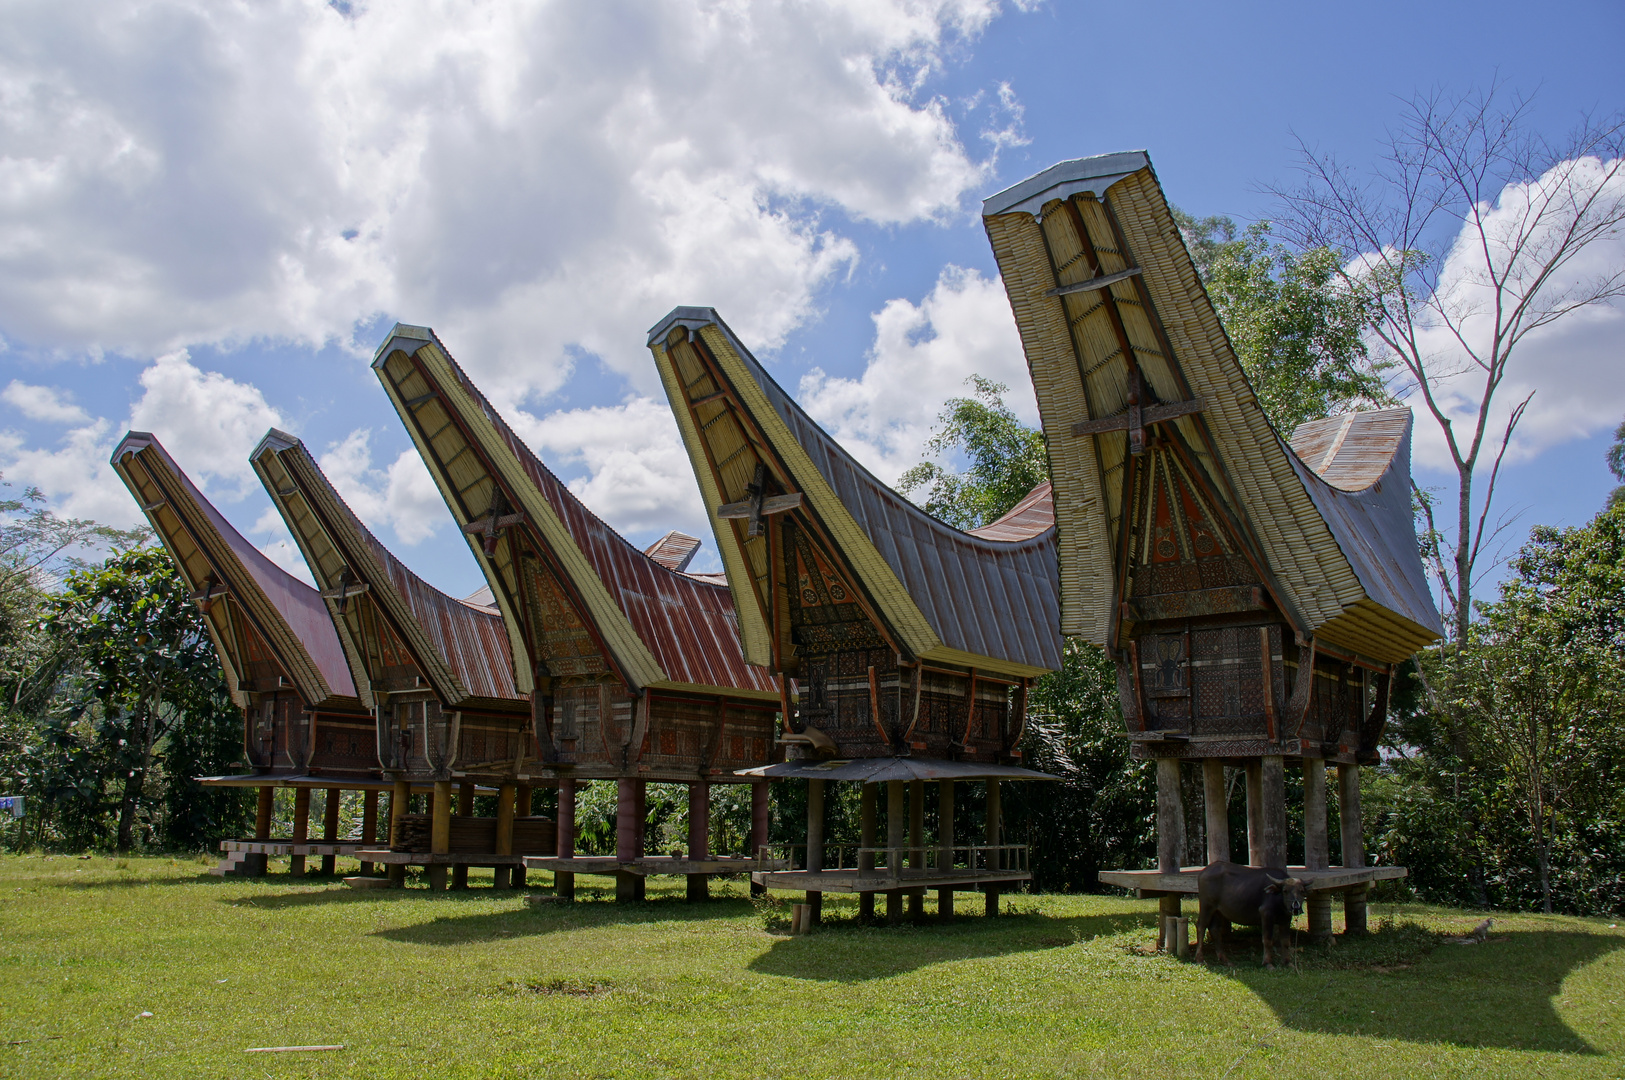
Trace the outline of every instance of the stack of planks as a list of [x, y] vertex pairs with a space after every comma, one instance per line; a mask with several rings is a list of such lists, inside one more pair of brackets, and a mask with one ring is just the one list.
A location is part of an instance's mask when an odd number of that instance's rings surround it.
[[[496, 818], [453, 816], [450, 820], [450, 852], [475, 854], [496, 853]], [[514, 819], [512, 855], [551, 855], [555, 854], [556, 830], [554, 819], [546, 817], [522, 817]], [[399, 820], [398, 835], [392, 839], [390, 849], [397, 852], [428, 853], [432, 851], [432, 816], [415, 814], [402, 816]]]

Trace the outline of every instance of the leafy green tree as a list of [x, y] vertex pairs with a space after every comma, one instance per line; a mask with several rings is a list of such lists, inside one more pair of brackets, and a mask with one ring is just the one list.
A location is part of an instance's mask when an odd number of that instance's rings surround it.
[[1611, 508], [1625, 502], [1625, 421], [1615, 429], [1613, 443], [1607, 452], [1606, 459], [1610, 472], [1621, 485], [1614, 488], [1609, 496], [1607, 506]]
[[903, 473], [897, 488], [906, 495], [924, 489], [924, 509], [957, 528], [973, 529], [992, 522], [1015, 506], [1028, 492], [1048, 478], [1048, 462], [1043, 434], [1023, 425], [1002, 400], [1009, 387], [975, 374], [965, 381], [973, 387], [973, 396], [949, 399], [939, 416], [939, 427], [926, 446], [932, 457], [960, 453], [969, 461], [967, 470], [952, 474], [933, 461], [924, 461]]
[[1392, 403], [1380, 368], [1369, 358], [1363, 336], [1367, 320], [1365, 295], [1349, 287], [1341, 277], [1337, 254], [1327, 246], [1296, 252], [1272, 241], [1270, 224], [1258, 221], [1238, 237], [1235, 223], [1224, 217], [1195, 218], [1176, 210], [1176, 219], [1241, 364], [1265, 412], [1278, 431], [1287, 436], [1301, 423], [1367, 406]]

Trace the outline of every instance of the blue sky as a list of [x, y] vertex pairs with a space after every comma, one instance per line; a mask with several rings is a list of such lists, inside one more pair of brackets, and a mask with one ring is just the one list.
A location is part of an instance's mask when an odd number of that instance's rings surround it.
[[[0, 210], [10, 242], [0, 245], [0, 468], [12, 483], [38, 483], [61, 511], [131, 524], [136, 508], [101, 462], [129, 423], [154, 429], [236, 524], [287, 562], [292, 554], [246, 466], [247, 451], [271, 423], [303, 437], [363, 517], [423, 576], [459, 595], [481, 584], [366, 362], [393, 320], [431, 325], [544, 458], [602, 515], [641, 543], [674, 526], [707, 537], [696, 493], [643, 347], [644, 330], [676, 303], [714, 304], [824, 423], [885, 477], [917, 460], [933, 414], [973, 370], [1011, 381], [1017, 411], [1032, 416], [1014, 336], [976, 209], [980, 198], [1060, 159], [1127, 148], [1148, 149], [1172, 201], [1194, 213], [1268, 218], [1267, 184], [1291, 182], [1297, 136], [1358, 166], [1369, 163], [1409, 95], [1504, 84], [1536, 95], [1534, 126], [1558, 135], [1581, 115], [1625, 106], [1625, 9], [1616, 3], [1528, 5], [1004, 4], [967, 0], [900, 4], [714, 5], [443, 5], [405, 15], [394, 5], [96, 4], [86, 16], [43, 3], [16, 5], [0, 53]], [[1500, 499], [1520, 534], [1533, 522], [1579, 523], [1596, 510], [1612, 484], [1601, 455], [1625, 407], [1620, 311], [1607, 310], [1580, 336], [1531, 348], [1529, 386], [1583, 372], [1584, 409], [1547, 387], [1553, 410], [1505, 474]], [[1449, 481], [1419, 448], [1423, 483]]]

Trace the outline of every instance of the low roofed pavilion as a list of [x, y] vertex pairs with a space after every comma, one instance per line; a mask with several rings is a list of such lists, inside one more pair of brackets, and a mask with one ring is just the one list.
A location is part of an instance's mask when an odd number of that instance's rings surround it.
[[[1375, 761], [1394, 667], [1442, 634], [1419, 557], [1410, 510], [1410, 411], [1378, 410], [1307, 423], [1286, 441], [1272, 428], [1245, 377], [1190, 258], [1146, 154], [1131, 152], [1063, 162], [984, 201], [984, 222], [1013, 308], [1037, 394], [1051, 462], [1059, 543], [1061, 627], [1105, 647], [1117, 665], [1123, 712], [1136, 757], [1158, 761], [1158, 872], [1102, 874], [1102, 880], [1164, 896], [1164, 912], [1177, 915], [1179, 894], [1194, 891], [1194, 870], [1182, 870], [1184, 820], [1178, 785], [1181, 759], [1203, 762], [1208, 860], [1230, 858], [1223, 766], [1247, 769], [1249, 862], [1263, 866], [1287, 865], [1283, 762], [1302, 763], [1305, 795], [1304, 873], [1312, 879], [1310, 922], [1313, 933], [1330, 932], [1330, 889], [1345, 888], [1347, 923], [1360, 928], [1369, 880], [1404, 870], [1366, 867], [1358, 806], [1358, 765]], [[1338, 765], [1344, 867], [1329, 867], [1325, 790], [1326, 762]]]
[[[205, 778], [208, 783], [257, 787], [259, 796], [255, 838], [222, 843], [227, 855], [220, 872], [263, 873], [268, 855], [289, 855], [295, 875], [303, 872], [306, 856], [319, 855], [330, 873], [336, 854], [367, 845], [342, 843], [336, 835], [339, 790], [356, 787], [371, 792], [368, 805], [375, 810], [379, 778], [372, 721], [359, 697], [342, 647], [319, 592], [281, 569], [235, 529], [191, 481], [153, 434], [131, 431], [116, 447], [110, 461], [170, 554], [198, 606], [212, 640], [232, 699], [244, 715], [243, 748], [251, 774]], [[294, 834], [290, 839], [271, 838], [274, 789], [283, 786], [295, 788]], [[309, 793], [314, 787], [328, 790], [327, 833], [319, 843], [308, 838]]]
[[[1025, 850], [1000, 843], [997, 782], [1002, 778], [1045, 778], [1019, 766], [1027, 687], [1033, 678], [1060, 666], [1053, 523], [1046, 484], [996, 523], [964, 533], [926, 514], [864, 469], [780, 388], [711, 308], [676, 308], [651, 330], [649, 342], [706, 503], [738, 614], [745, 658], [777, 675], [789, 742], [801, 750], [800, 757], [755, 772], [809, 780], [808, 839], [802, 869], [759, 874], [766, 886], [807, 889], [809, 914], [816, 921], [823, 891], [858, 892], [868, 915], [876, 892], [887, 892], [894, 919], [906, 894], [918, 912], [927, 885], [939, 889], [939, 911], [951, 912], [953, 888], [984, 889], [995, 912], [999, 887], [1026, 879]], [[954, 781], [984, 780], [989, 792], [987, 844], [957, 848], [946, 834], [927, 852], [920, 834], [925, 785], [937, 781], [941, 820], [950, 823]], [[823, 848], [823, 784], [830, 779], [862, 783], [864, 837], [852, 866], [828, 866]], [[887, 784], [890, 837], [883, 847], [873, 837], [875, 791]], [[907, 784], [911, 803], [905, 842], [903, 801]]]
[[[686, 873], [691, 898], [705, 895], [707, 875], [748, 870], [754, 857], [712, 857], [707, 829], [710, 784], [753, 782], [752, 853], [767, 839], [766, 782], [736, 773], [774, 760], [778, 694], [770, 673], [747, 662], [741, 650], [732, 599], [724, 586], [677, 570], [692, 553], [691, 538], [665, 537], [646, 553], [632, 546], [596, 516], [526, 447], [427, 328], [396, 325], [377, 352], [374, 367], [482, 569], [508, 633], [516, 692], [529, 698], [536, 757], [521, 766], [519, 780], [552, 782], [559, 786], [557, 855], [527, 858], [527, 865], [556, 872], [561, 893], [570, 896], [576, 872], [614, 872], [621, 898], [641, 898], [647, 873]], [[643, 835], [644, 787], [649, 780], [689, 784], [691, 826], [687, 853], [677, 856], [649, 856]], [[610, 859], [574, 855], [575, 785], [579, 779], [610, 779], [618, 785], [617, 853]]]
[[[456, 887], [466, 886], [469, 865], [491, 865], [498, 888], [507, 885], [522, 855], [554, 853], [554, 821], [530, 816], [530, 788], [520, 797], [518, 777], [527, 759], [534, 759], [529, 700], [515, 690], [507, 632], [496, 609], [447, 596], [414, 574], [370, 532], [334, 489], [307, 448], [291, 435], [272, 429], [251, 456], [252, 463], [316, 580], [354, 677], [358, 697], [375, 718], [377, 763], [394, 786], [389, 849], [364, 852], [369, 861], [385, 862], [398, 883], [407, 865], [426, 865], [432, 889], [445, 888], [448, 865]], [[406, 815], [407, 796], [413, 782], [434, 785], [429, 815]], [[472, 817], [477, 783], [497, 788], [496, 817]], [[460, 784], [457, 817], [451, 815], [453, 782]]]

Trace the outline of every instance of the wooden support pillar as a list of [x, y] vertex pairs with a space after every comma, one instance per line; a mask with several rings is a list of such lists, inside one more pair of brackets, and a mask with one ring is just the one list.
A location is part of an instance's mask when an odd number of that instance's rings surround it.
[[1229, 819], [1225, 785], [1224, 766], [1222, 759], [1203, 759], [1204, 806], [1205, 814], [1206, 849], [1208, 863], [1230, 861]]
[[[572, 778], [561, 778], [558, 783], [558, 794], [556, 816], [556, 856], [563, 858], [573, 858], [575, 854], [576, 779]], [[575, 873], [566, 871], [557, 871], [555, 875], [555, 891], [560, 900], [573, 901]]]
[[[390, 815], [389, 846], [394, 850], [401, 850], [404, 842], [401, 830], [401, 818], [409, 812], [410, 790], [409, 782], [404, 779], [396, 779], [393, 783], [390, 807]], [[388, 867], [388, 874], [391, 884], [396, 887], [403, 887], [405, 883], [405, 864], [391, 863]]]
[[1248, 842], [1248, 864], [1255, 867], [1265, 866], [1263, 827], [1262, 762], [1258, 758], [1247, 762], [1245, 769], [1246, 806]]
[[[333, 843], [338, 840], [339, 814], [342, 794], [341, 789], [330, 788], [325, 791], [323, 823], [323, 839], [325, 843]], [[321, 873], [327, 877], [336, 874], [336, 855], [322, 855]]]
[[1157, 798], [1156, 805], [1156, 827], [1159, 873], [1177, 873], [1181, 870], [1185, 847], [1184, 811], [1180, 786], [1180, 763], [1178, 758], [1157, 758], [1156, 764]]
[[[499, 786], [497, 797], [496, 818], [495, 853], [499, 855], [511, 856], [513, 852], [514, 823], [516, 798], [516, 785], [506, 783]], [[511, 866], [497, 865], [493, 871], [493, 889], [508, 889], [511, 879]]]
[[[706, 780], [688, 784], [688, 858], [692, 860], [705, 860], [710, 858], [709, 840], [710, 785]], [[687, 899], [692, 902], [707, 900], [709, 876], [705, 874], [688, 874], [686, 884]]]
[[[431, 852], [435, 854], [448, 854], [450, 850], [450, 833], [452, 786], [450, 780], [438, 780], [434, 782], [431, 802]], [[447, 867], [443, 865], [430, 865], [429, 870], [430, 891], [445, 891], [447, 884]]]
[[[954, 780], [943, 780], [938, 782], [939, 805], [938, 810], [938, 847], [937, 864], [939, 872], [948, 870], [953, 865]], [[953, 918], [954, 893], [952, 887], [940, 887], [938, 891], [938, 921], [947, 922]]]
[[[635, 862], [643, 856], [643, 833], [644, 781], [634, 778], [619, 778], [617, 782], [617, 809], [616, 852], [618, 861], [625, 863]], [[645, 898], [645, 880], [642, 874], [634, 873], [627, 868], [616, 871], [616, 899], [621, 902], [640, 901]]]
[[[1338, 764], [1339, 807], [1344, 867], [1362, 867], [1366, 865], [1360, 795], [1359, 765], [1354, 764]], [[1368, 931], [1367, 899], [1370, 887], [1366, 882], [1348, 889], [1344, 893], [1345, 934], [1364, 934]]]
[[[998, 779], [988, 779], [986, 783], [986, 844], [991, 848], [997, 849], [1002, 844], [1002, 802]], [[1000, 890], [997, 884], [989, 884], [986, 888], [986, 915], [996, 917], [999, 913]], [[987, 866], [991, 869], [1003, 869], [1002, 853], [995, 850], [988, 852]]]
[[[456, 815], [460, 817], [469, 817], [473, 815], [473, 806], [476, 793], [476, 785], [472, 783], [464, 783], [459, 787]], [[457, 865], [452, 872], [452, 887], [456, 889], [466, 889], [468, 884], [468, 865]]]
[[1287, 843], [1285, 809], [1284, 762], [1280, 755], [1269, 755], [1261, 759], [1261, 807], [1264, 866], [1284, 868], [1287, 862]]
[[[1329, 843], [1327, 823], [1326, 778], [1324, 759], [1306, 756], [1302, 761], [1304, 801], [1304, 845], [1306, 869], [1325, 869], [1329, 867]], [[1323, 940], [1332, 934], [1331, 893], [1320, 891], [1310, 893], [1306, 899], [1309, 933], [1312, 940]]]
[[[255, 840], [269, 840], [274, 812], [275, 788], [268, 786], [262, 786], [257, 789], [258, 798], [256, 811]], [[263, 853], [251, 853], [244, 858], [244, 876], [263, 876], [267, 870], [268, 857]]]
[[[376, 789], [367, 789], [363, 796], [362, 841], [364, 845], [369, 847], [377, 843], [377, 832], [379, 793]], [[373, 872], [373, 863], [366, 861], [360, 864], [359, 875], [370, 876]]]
[[[909, 869], [922, 872], [925, 868], [925, 857], [923, 832], [925, 793], [925, 782], [917, 779], [909, 784]], [[915, 889], [909, 893], [909, 918], [916, 922], [924, 919], [924, 889]]]
[[[813, 872], [822, 871], [824, 864], [823, 853], [825, 817], [825, 781], [820, 779], [808, 780], [807, 803], [808, 811], [807, 830], [806, 869]], [[807, 924], [812, 927], [821, 924], [821, 891], [807, 891], [805, 898], [807, 909]]]
[[[900, 876], [907, 838], [906, 784], [900, 780], [887, 781], [887, 834], [886, 875], [894, 879]], [[898, 925], [902, 922], [904, 906], [904, 891], [894, 888], [886, 892], [888, 925]]]
[[[307, 787], [295, 788], [295, 802], [292, 840], [295, 845], [302, 845], [308, 843], [308, 835], [311, 789]], [[306, 869], [306, 857], [302, 854], [292, 854], [290, 858], [290, 876], [304, 876]]]
[[[522, 784], [517, 786], [515, 797], [515, 818], [532, 817], [532, 787]], [[510, 887], [517, 889], [524, 888], [526, 881], [526, 867], [521, 863], [510, 870], [509, 881]]]
[[[864, 852], [862, 848], [872, 848], [876, 846], [877, 812], [876, 784], [865, 783], [860, 786], [860, 851], [858, 857], [858, 869], [860, 877], [873, 875], [876, 859], [873, 854]], [[870, 891], [859, 893], [859, 920], [866, 924], [874, 921], [875, 893]]]
[[[751, 783], [751, 826], [749, 842], [749, 853], [752, 858], [762, 858], [762, 849], [769, 844], [770, 816], [769, 787], [767, 781], [756, 781]], [[766, 895], [766, 887], [753, 881], [750, 887], [751, 896]]]

